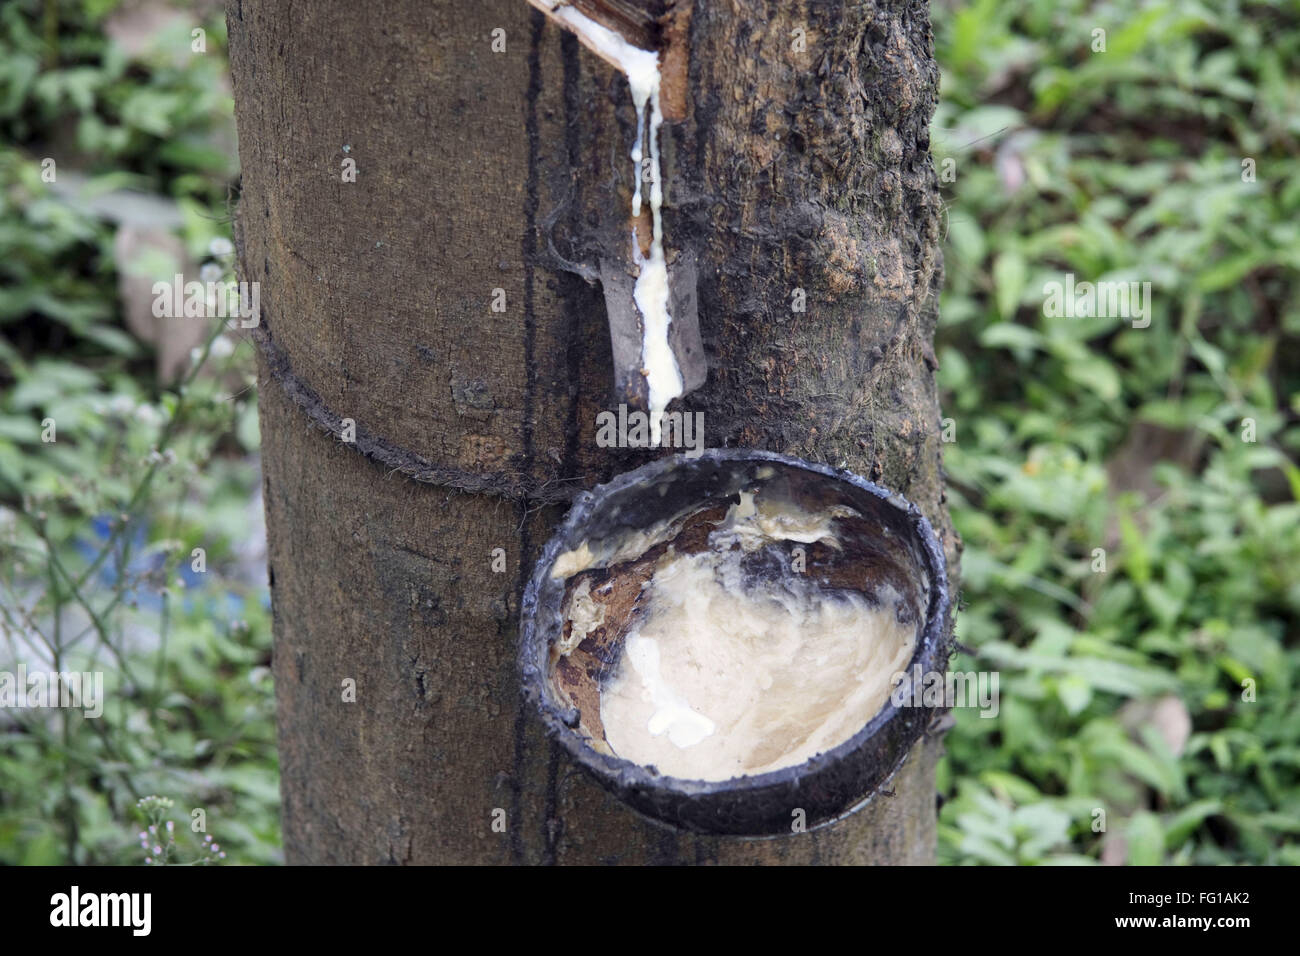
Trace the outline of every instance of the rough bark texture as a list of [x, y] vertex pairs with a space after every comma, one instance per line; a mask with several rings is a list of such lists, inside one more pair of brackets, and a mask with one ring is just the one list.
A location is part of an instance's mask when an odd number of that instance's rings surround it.
[[[597, 448], [596, 413], [609, 407], [613, 375], [602, 291], [568, 270], [627, 245], [634, 115], [625, 80], [521, 0], [377, 0], [364, 4], [230, 0], [229, 27], [243, 178], [239, 218], [241, 278], [262, 283], [261, 399], [286, 855], [296, 863], [469, 862], [927, 862], [934, 846], [933, 740], [916, 748], [891, 789], [854, 816], [813, 833], [760, 841], [679, 835], [640, 819], [566, 762], [520, 705], [515, 660], [519, 592], [569, 493], [644, 461], [648, 453]], [[955, 570], [957, 546], [943, 507], [938, 414], [931, 347], [940, 274], [938, 190], [927, 149], [936, 85], [926, 3], [730, 2], [697, 3], [689, 24], [686, 120], [663, 128], [666, 235], [671, 251], [698, 255], [700, 319], [710, 378], [681, 405], [705, 413], [707, 444], [762, 447], [850, 468], [906, 494], [935, 522]], [[492, 549], [505, 549], [508, 573], [493, 573]], [[340, 442], [344, 418], [355, 421], [356, 443]], [[494, 29], [505, 29], [506, 52], [491, 52]], [[504, 289], [506, 312], [491, 312], [493, 289]], [[356, 703], [342, 701], [344, 679], [356, 680]], [[356, 161], [356, 182], [342, 181], [344, 159]], [[806, 312], [791, 311], [795, 289], [805, 290]], [[505, 811], [505, 833], [492, 830], [495, 809]]]

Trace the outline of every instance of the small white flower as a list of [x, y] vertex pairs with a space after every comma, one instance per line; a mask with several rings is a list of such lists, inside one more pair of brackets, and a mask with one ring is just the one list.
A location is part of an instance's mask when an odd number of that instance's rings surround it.
[[223, 358], [232, 355], [235, 349], [233, 341], [226, 336], [222, 335], [217, 337], [212, 344], [210, 352], [211, 356], [215, 358]]
[[154, 406], [144, 402], [135, 409], [135, 418], [142, 423], [149, 425], [159, 425], [162, 421], [162, 417]]
[[221, 257], [229, 255], [234, 251], [233, 246], [229, 239], [219, 236], [213, 238], [209, 245], [209, 254], [214, 257]]
[[220, 280], [224, 271], [218, 264], [209, 262], [204, 264], [199, 271], [199, 277], [201, 282], [206, 283], [214, 283]]

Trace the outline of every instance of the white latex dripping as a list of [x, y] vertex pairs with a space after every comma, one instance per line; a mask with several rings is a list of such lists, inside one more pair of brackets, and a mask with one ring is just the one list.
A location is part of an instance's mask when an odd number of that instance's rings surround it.
[[[657, 52], [637, 48], [619, 34], [595, 22], [572, 7], [553, 8], [552, 14], [572, 29], [604, 57], [617, 65], [627, 77], [636, 112], [637, 131], [632, 153], [635, 182], [632, 204], [633, 226], [633, 256], [640, 270], [634, 288], [634, 300], [644, 322], [642, 362], [647, 384], [652, 446], [660, 445], [662, 416], [669, 403], [683, 392], [683, 379], [668, 339], [670, 323], [668, 273], [664, 254], [661, 210], [663, 193], [660, 172], [658, 133], [663, 120], [660, 103], [661, 77]], [[651, 176], [649, 196], [652, 224], [650, 254], [643, 256], [635, 224], [641, 213], [643, 145], [648, 143]]]

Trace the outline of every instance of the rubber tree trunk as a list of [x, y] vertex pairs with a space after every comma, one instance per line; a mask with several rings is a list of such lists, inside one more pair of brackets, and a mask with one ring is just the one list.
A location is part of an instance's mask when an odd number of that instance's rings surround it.
[[[598, 448], [595, 416], [612, 402], [611, 350], [603, 294], [576, 273], [627, 239], [634, 117], [626, 79], [521, 0], [371, 0], [365, 4], [230, 0], [228, 18], [243, 179], [237, 226], [242, 279], [261, 282], [260, 389], [286, 859], [291, 863], [924, 862], [933, 858], [937, 739], [919, 744], [891, 786], [855, 815], [815, 832], [759, 841], [680, 834], [642, 820], [561, 758], [520, 703], [515, 665], [518, 601], [532, 563], [573, 492], [644, 461], [650, 453]], [[937, 84], [926, 4], [736, 0], [676, 10], [680, 121], [663, 126], [665, 228], [671, 257], [688, 250], [699, 258], [699, 312], [709, 380], [683, 407], [704, 412], [708, 445], [754, 446], [848, 467], [913, 498], [936, 524], [954, 565], [957, 547], [944, 511], [932, 340], [941, 270], [939, 199], [927, 143]]]

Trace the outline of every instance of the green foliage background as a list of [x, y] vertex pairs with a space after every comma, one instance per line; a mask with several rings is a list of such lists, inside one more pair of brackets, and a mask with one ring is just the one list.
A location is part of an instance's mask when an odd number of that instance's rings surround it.
[[[1300, 10], [1295, 3], [1030, 0], [935, 1], [932, 12], [943, 84], [933, 141], [948, 207], [938, 375], [954, 441], [945, 447], [953, 518], [965, 541], [957, 669], [999, 671], [1002, 702], [996, 720], [958, 708], [941, 767], [940, 855], [947, 863], [1299, 863], [1300, 655], [1296, 638], [1300, 607], [1300, 283]], [[110, 227], [41, 180], [41, 159], [57, 149], [90, 176], [91, 194], [136, 187], [175, 200], [188, 253], [228, 267], [211, 240], [229, 237], [227, 198], [236, 159], [210, 135], [230, 122], [220, 10], [200, 3], [145, 54], [127, 58], [103, 33], [117, 0], [11, 0], [0, 9], [0, 618], [0, 656], [107, 671], [107, 711], [97, 722], [63, 710], [0, 713], [0, 863], [141, 862], [143, 826], [164, 824], [158, 800], [135, 806], [150, 793], [173, 799], [178, 861], [207, 859], [188, 822], [197, 807], [233, 863], [280, 859], [267, 591], [239, 573], [258, 477], [249, 345], [217, 333], [181, 386], [158, 381], [148, 350], [123, 329]], [[1081, 280], [1150, 281], [1153, 307], [1148, 329], [1117, 319], [1045, 318], [1042, 287], [1068, 273]], [[206, 548], [207, 571], [188, 575], [193, 547]], [[206, 29], [206, 53], [190, 54], [192, 27]], [[41, 442], [43, 419], [58, 422], [58, 442]]]
[[[966, 543], [958, 636], [972, 651], [953, 666], [1001, 672], [1002, 707], [996, 720], [958, 709], [941, 778], [941, 854], [957, 863], [1117, 862], [1300, 863], [1300, 718], [1297, 620], [1300, 607], [1300, 470], [1296, 469], [1300, 316], [1300, 12], [1294, 3], [1082, 2], [1075, 0], [979, 0], [971, 4], [936, 3], [933, 14], [944, 96], [934, 122], [937, 164], [953, 159], [939, 353], [943, 406], [957, 433], [946, 454], [953, 518]], [[1123, 320], [1045, 318], [1042, 287], [1070, 271], [1079, 280], [1150, 281], [1153, 304], [1150, 327], [1136, 329]], [[1191, 734], [1180, 749], [1163, 733], [1184, 710]], [[1093, 572], [1095, 548], [1106, 549], [1106, 572]], [[1093, 51], [1097, 29], [1105, 30], [1105, 52]], [[1146, 704], [1164, 699], [1163, 721]]]
[[[237, 157], [214, 142], [213, 131], [232, 128], [233, 104], [221, 80], [226, 70], [224, 20], [212, 3], [157, 34], [148, 50], [130, 59], [104, 33], [114, 0], [14, 0], [0, 11], [0, 397], [0, 660], [105, 672], [105, 714], [91, 721], [76, 711], [0, 710], [0, 863], [209, 862], [203, 838], [210, 835], [230, 862], [261, 863], [281, 860], [267, 596], [263, 573], [254, 585], [239, 571], [258, 484], [256, 410], [249, 345], [215, 327], [181, 384], [159, 382], [150, 351], [124, 329], [118, 297], [112, 226], [88, 214], [86, 201], [127, 188], [174, 202], [188, 254], [229, 274], [230, 255], [212, 256], [213, 239], [230, 240], [227, 192], [237, 176]], [[78, 195], [64, 195], [42, 179], [42, 158], [56, 157], [59, 181], [74, 169], [90, 178]], [[205, 29], [205, 53], [191, 52], [193, 28]], [[56, 443], [42, 442], [42, 421], [56, 422]], [[206, 570], [194, 574], [192, 552], [205, 548]], [[156, 276], [171, 278], [176, 263], [162, 262]], [[174, 846], [167, 846], [166, 819], [174, 823]], [[207, 832], [193, 830], [200, 809]]]

